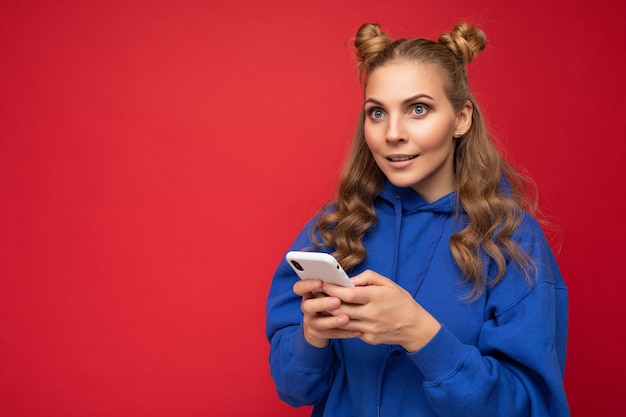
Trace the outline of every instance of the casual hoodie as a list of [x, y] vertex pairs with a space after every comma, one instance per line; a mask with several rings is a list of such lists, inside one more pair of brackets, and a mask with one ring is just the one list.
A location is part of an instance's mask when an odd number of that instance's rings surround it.
[[[529, 278], [516, 264], [508, 263], [504, 278], [496, 285], [486, 287], [481, 297], [475, 300], [469, 298], [472, 284], [465, 280], [452, 255], [449, 245], [450, 237], [464, 226], [465, 217], [456, 213], [457, 202], [455, 192], [430, 204], [410, 188], [398, 188], [388, 182], [375, 202], [378, 222], [363, 238], [368, 257], [349, 272], [354, 275], [369, 269], [393, 280], [412, 294], [416, 300], [442, 324], [440, 331], [420, 350], [411, 354], [398, 345], [370, 345], [358, 339], [333, 339], [326, 348], [315, 348], [303, 338], [301, 300], [291, 289], [298, 277], [285, 261], [280, 264], [273, 279], [267, 303], [267, 336], [270, 342], [270, 370], [281, 399], [294, 406], [314, 405], [312, 416], [362, 417], [369, 416], [460, 416], [465, 417], [570, 416], [563, 385], [567, 332], [567, 290], [548, 244], [537, 222], [527, 214], [514, 235], [515, 241], [532, 257], [537, 272]], [[289, 250], [306, 250], [313, 246], [310, 236], [316, 219], [312, 219], [300, 233]], [[485, 267], [490, 277], [495, 276], [496, 266], [485, 257]]]

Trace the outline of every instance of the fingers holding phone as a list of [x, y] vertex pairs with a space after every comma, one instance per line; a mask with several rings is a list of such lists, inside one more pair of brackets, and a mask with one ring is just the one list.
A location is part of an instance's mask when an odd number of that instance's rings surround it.
[[293, 285], [294, 292], [302, 297], [301, 307], [303, 314], [303, 323], [304, 335], [308, 343], [316, 347], [322, 348], [328, 345], [329, 339], [338, 338], [351, 338], [360, 336], [360, 332], [344, 330], [338, 327], [347, 325], [350, 319], [345, 315], [334, 316], [331, 312], [341, 306], [341, 300], [336, 297], [330, 297], [322, 292], [322, 285], [326, 282], [336, 285], [355, 287], [337, 261], [330, 254], [313, 252], [297, 252], [293, 251], [288, 253], [286, 257], [288, 262], [301, 279]]

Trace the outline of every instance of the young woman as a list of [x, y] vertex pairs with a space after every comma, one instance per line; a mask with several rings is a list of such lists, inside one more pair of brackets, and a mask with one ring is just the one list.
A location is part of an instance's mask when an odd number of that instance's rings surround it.
[[461, 24], [435, 42], [427, 39], [402, 39], [394, 41], [375, 24], [365, 24], [358, 30], [355, 42], [365, 99], [353, 147], [339, 186], [338, 197], [305, 226], [290, 249], [323, 251], [333, 254], [352, 277], [355, 288], [334, 286], [317, 279], [300, 280], [285, 261], [276, 270], [267, 304], [267, 335], [271, 345], [270, 360], [271, 372], [281, 398], [293, 406], [314, 405], [313, 416], [568, 416], [569, 412], [563, 385], [567, 331], [567, 290], [549, 246], [533, 215], [534, 202], [526, 197], [527, 183], [504, 161], [491, 141], [478, 107], [468, 88], [467, 65], [485, 46], [485, 35], [479, 29]]

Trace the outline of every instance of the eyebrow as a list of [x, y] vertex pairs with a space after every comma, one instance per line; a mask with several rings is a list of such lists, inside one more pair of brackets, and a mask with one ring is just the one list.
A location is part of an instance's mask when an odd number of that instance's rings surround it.
[[[426, 94], [418, 94], [413, 96], [412, 96], [402, 101], [402, 104], [408, 104], [416, 100], [424, 98], [430, 99], [430, 100], [434, 101], [434, 99], [430, 96]], [[373, 98], [369, 98], [365, 100], [364, 105], [368, 103], [372, 103], [378, 105], [383, 106], [383, 103]]]

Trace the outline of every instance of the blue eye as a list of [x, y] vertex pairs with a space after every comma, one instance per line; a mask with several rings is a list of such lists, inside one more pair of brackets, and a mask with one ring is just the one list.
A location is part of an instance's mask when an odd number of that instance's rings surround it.
[[411, 110], [412, 114], [419, 116], [425, 115], [427, 111], [427, 107], [423, 105], [420, 105], [422, 104], [414, 106]]
[[385, 114], [384, 113], [380, 108], [374, 108], [369, 111], [369, 113], [371, 118], [374, 119], [379, 119], [383, 118]]

